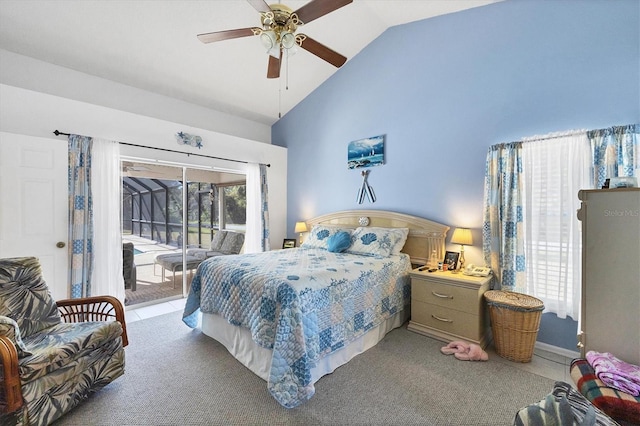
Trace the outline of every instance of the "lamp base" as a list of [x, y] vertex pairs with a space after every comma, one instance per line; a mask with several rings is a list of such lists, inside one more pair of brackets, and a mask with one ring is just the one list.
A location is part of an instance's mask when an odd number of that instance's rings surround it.
[[457, 271], [456, 269], [456, 272], [460, 272], [464, 270], [465, 259], [464, 252], [464, 246], [465, 245], [461, 246], [461, 250], [459, 262], [459, 267]]

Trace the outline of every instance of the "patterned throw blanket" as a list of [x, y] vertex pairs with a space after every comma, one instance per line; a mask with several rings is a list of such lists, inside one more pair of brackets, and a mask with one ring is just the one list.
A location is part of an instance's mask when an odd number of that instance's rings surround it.
[[590, 351], [586, 354], [586, 358], [593, 368], [598, 378], [606, 385], [622, 391], [628, 393], [633, 396], [640, 396], [640, 367], [623, 361], [608, 352], [602, 352]]
[[273, 350], [268, 389], [278, 402], [289, 409], [312, 397], [315, 391], [311, 378], [311, 370], [320, 358], [339, 349], [410, 305], [410, 284], [408, 272], [411, 268], [409, 257], [404, 254], [383, 258], [329, 252], [325, 250], [298, 248], [252, 254], [213, 257], [201, 263], [193, 279], [182, 320], [191, 327], [196, 327], [198, 322], [198, 310], [223, 316], [229, 323], [250, 329], [253, 339], [258, 345]]

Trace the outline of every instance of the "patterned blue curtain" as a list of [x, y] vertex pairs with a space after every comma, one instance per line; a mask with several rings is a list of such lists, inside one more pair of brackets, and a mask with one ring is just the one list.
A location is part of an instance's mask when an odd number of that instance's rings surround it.
[[601, 188], [607, 178], [636, 176], [640, 171], [640, 155], [639, 151], [640, 137], [640, 124], [633, 124], [631, 125], [619, 126], [603, 129], [588, 131], [587, 135], [591, 144], [593, 159], [593, 172], [595, 188]]
[[269, 222], [268, 201], [267, 166], [264, 164], [260, 164], [259, 168], [260, 174], [260, 182], [261, 210], [262, 234], [261, 241], [262, 251], [270, 251], [269, 232]]
[[521, 187], [522, 183], [522, 142], [490, 146], [487, 156], [485, 177], [483, 240], [483, 251], [486, 265], [491, 267], [501, 289], [512, 291], [525, 292], [525, 267], [524, 236]]
[[69, 243], [70, 257], [69, 280], [71, 287], [71, 298], [77, 298], [91, 296], [91, 279], [93, 260], [93, 212], [91, 192], [91, 160], [92, 138], [78, 135], [70, 135], [68, 140], [69, 156]]

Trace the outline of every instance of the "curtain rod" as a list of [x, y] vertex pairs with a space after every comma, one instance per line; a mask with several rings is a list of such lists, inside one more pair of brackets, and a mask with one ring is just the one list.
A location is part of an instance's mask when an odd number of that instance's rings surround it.
[[582, 133], [587, 133], [587, 130], [569, 130], [571, 131], [550, 133], [545, 135], [537, 135], [526, 137], [524, 137], [518, 141], [514, 141], [502, 143], [494, 144], [489, 147], [491, 148], [500, 148], [516, 144], [525, 144], [538, 142], [557, 138], [562, 137], [576, 135]]
[[562, 132], [556, 132], [550, 133], [543, 135], [536, 135], [528, 137], [523, 137], [520, 142], [533, 142], [546, 140], [558, 138], [562, 137], [571, 136], [582, 134], [586, 134], [588, 130], [584, 129], [576, 129], [574, 130], [570, 130]]
[[[135, 144], [117, 141], [120, 145], [124, 145], [143, 148], [151, 149], [168, 152], [187, 155], [188, 156], [195, 156], [213, 159], [215, 159], [234, 162], [246, 164], [250, 162], [246, 161], [206, 155], [202, 154], [194, 153], [190, 153], [174, 150], [164, 148], [152, 147]], [[62, 135], [67, 136], [71, 135], [68, 133], [61, 132], [56, 129], [53, 133], [57, 136]], [[272, 166], [269, 164], [264, 164], [268, 167]]]

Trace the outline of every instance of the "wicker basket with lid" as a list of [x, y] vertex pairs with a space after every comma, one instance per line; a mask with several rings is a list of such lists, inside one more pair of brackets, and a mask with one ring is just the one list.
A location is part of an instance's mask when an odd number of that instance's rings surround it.
[[491, 290], [484, 293], [489, 309], [495, 350], [498, 355], [509, 360], [524, 363], [531, 361], [539, 327], [541, 315], [544, 308], [543, 302], [537, 298], [520, 293], [496, 290]]

